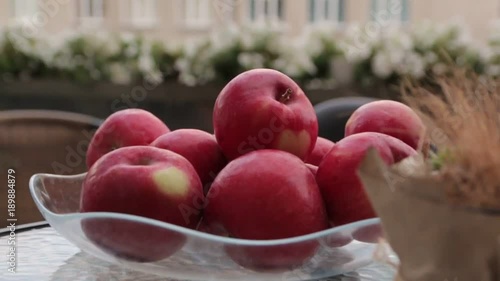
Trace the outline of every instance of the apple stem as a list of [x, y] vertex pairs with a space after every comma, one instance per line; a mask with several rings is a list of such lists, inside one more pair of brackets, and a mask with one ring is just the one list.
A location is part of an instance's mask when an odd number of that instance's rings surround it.
[[281, 103], [285, 103], [286, 102], [290, 99], [293, 92], [292, 91], [290, 88], [287, 88], [285, 92], [281, 95], [279, 100]]

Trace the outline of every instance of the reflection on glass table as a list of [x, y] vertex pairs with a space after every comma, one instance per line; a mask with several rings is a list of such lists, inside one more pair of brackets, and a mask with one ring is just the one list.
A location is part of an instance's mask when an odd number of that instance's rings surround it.
[[[78, 248], [59, 235], [55, 230], [49, 227], [16, 233], [16, 244], [17, 248], [16, 257], [16, 274], [8, 274], [8, 262], [0, 262], [0, 280], [25, 281], [35, 280], [40, 281], [94, 281], [99, 280], [122, 281], [153, 281], [168, 280], [163, 277], [135, 271], [119, 265], [115, 265], [81, 252]], [[355, 272], [323, 280], [360, 281], [393, 281], [395, 270], [389, 266], [375, 263]], [[8, 242], [8, 233], [2, 233], [0, 239], [0, 247], [3, 253], [7, 252]]]

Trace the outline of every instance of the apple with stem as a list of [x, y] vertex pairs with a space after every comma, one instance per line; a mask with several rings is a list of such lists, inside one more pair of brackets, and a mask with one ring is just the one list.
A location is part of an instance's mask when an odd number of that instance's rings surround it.
[[222, 90], [216, 100], [213, 112], [213, 123], [215, 136], [223, 152], [229, 161], [249, 152], [262, 149], [274, 149], [286, 151], [302, 159], [308, 157], [314, 147], [318, 132], [318, 122], [313, 106], [301, 88], [289, 77], [279, 71], [268, 69], [253, 69], [240, 74], [230, 81]]

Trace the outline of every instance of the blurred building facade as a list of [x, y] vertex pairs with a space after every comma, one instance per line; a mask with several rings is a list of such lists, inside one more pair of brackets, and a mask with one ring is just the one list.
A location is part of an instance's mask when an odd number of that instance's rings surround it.
[[389, 21], [404, 24], [422, 20], [445, 21], [456, 18], [462, 19], [470, 28], [473, 35], [483, 39], [488, 33], [488, 27], [500, 14], [500, 0], [483, 0], [479, 1], [459, 0], [290, 0], [0, 0], [0, 27], [17, 22], [24, 22], [27, 28], [51, 33], [84, 27], [92, 27], [105, 30], [134, 32], [166, 41], [198, 37], [223, 26], [234, 24], [272, 22], [274, 27], [292, 35], [300, 34], [304, 29], [319, 23], [343, 26], [353, 23], [385, 22]]

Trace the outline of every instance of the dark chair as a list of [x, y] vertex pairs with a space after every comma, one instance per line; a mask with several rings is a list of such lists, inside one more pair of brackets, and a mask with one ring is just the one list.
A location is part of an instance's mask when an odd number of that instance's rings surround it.
[[367, 97], [342, 97], [340, 98], [336, 98], [319, 103], [314, 106], [318, 118], [319, 128], [319, 136], [330, 140], [336, 142], [344, 138], [344, 134], [345, 126], [349, 118], [356, 109], [369, 102], [375, 101], [378, 99]]
[[[1, 189], [1, 198], [7, 199], [7, 169], [14, 169], [16, 178], [16, 211], [17, 225], [43, 220], [34, 203], [29, 192], [29, 178], [36, 173], [69, 174], [78, 174], [86, 171], [85, 156], [91, 137], [102, 122], [100, 119], [81, 114], [48, 110], [9, 110], [0, 112], [0, 172], [4, 183]], [[0, 220], [6, 221], [7, 212], [4, 208], [0, 214]]]

